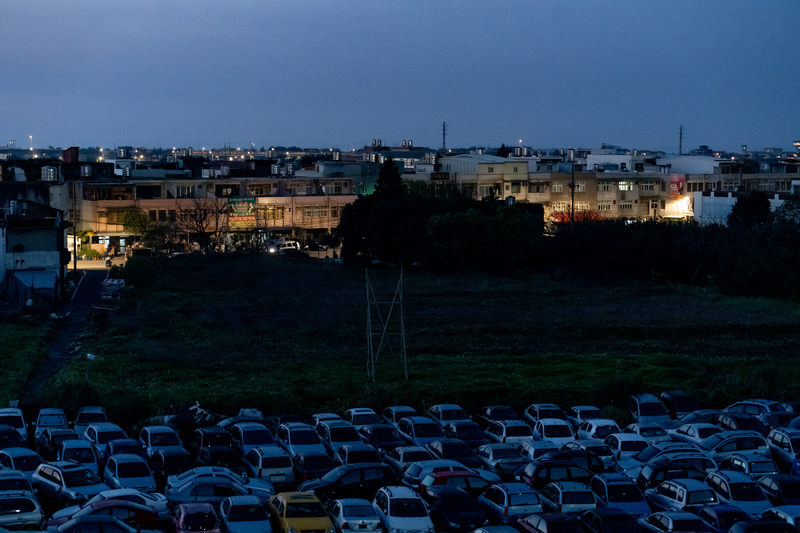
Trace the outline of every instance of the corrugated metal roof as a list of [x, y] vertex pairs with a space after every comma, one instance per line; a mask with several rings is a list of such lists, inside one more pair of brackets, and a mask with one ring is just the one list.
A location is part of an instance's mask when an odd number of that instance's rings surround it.
[[34, 289], [51, 289], [55, 287], [57, 277], [56, 273], [48, 271], [18, 271], [13, 273], [17, 279], [27, 287]]

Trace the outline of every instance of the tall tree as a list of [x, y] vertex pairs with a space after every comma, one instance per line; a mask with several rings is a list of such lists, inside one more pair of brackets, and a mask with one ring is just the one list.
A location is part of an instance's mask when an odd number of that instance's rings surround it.
[[193, 198], [187, 203], [182, 206], [177, 215], [177, 221], [179, 229], [194, 236], [202, 250], [207, 250], [214, 244], [218, 244], [221, 238], [228, 230], [228, 213], [229, 209], [226, 198]]
[[504, 144], [502, 144], [496, 155], [500, 157], [506, 158], [511, 154], [512, 150]]
[[729, 226], [753, 226], [762, 224], [768, 220], [770, 216], [770, 203], [766, 194], [756, 190], [751, 190], [747, 195], [739, 197], [734, 205], [728, 218]]
[[405, 196], [407, 188], [400, 172], [396, 164], [391, 156], [388, 156], [381, 165], [375, 187], [374, 195], [380, 200], [389, 200], [402, 201]]

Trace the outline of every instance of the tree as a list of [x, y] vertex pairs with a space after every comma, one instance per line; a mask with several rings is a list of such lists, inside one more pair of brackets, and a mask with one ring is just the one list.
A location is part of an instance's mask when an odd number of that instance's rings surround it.
[[136, 236], [143, 236], [153, 224], [146, 213], [142, 210], [137, 208], [138, 209], [130, 209], [125, 211], [120, 218], [121, 223], [125, 231], [133, 233]]
[[766, 194], [756, 190], [751, 190], [747, 195], [739, 197], [734, 205], [728, 218], [728, 222], [729, 226], [753, 226], [765, 223], [770, 218], [770, 205], [769, 200]]
[[404, 199], [407, 189], [405, 182], [402, 177], [399, 170], [391, 156], [386, 158], [381, 165], [375, 187], [374, 195], [378, 199], [383, 201], [388, 200], [402, 201]]
[[800, 225], [800, 194], [793, 194], [783, 202], [783, 204], [776, 209], [774, 215], [775, 220], [778, 222], [790, 223], [796, 225]]
[[502, 144], [496, 155], [499, 157], [507, 158], [512, 152], [510, 148], [505, 146], [505, 144]]
[[228, 207], [227, 200], [223, 198], [208, 198], [192, 198], [190, 202], [181, 207], [177, 215], [177, 223], [182, 232], [188, 233], [196, 238], [201, 250], [208, 250], [212, 245], [220, 242], [221, 236], [228, 232]]

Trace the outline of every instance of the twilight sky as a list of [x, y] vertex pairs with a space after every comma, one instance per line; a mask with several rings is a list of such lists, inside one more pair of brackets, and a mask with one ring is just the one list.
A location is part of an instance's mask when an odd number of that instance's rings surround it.
[[416, 146], [442, 146], [442, 122], [448, 123], [447, 147], [522, 143], [534, 147], [597, 147], [601, 143], [677, 152], [679, 126], [685, 127], [684, 150], [706, 144], [714, 149], [738, 151], [742, 143], [753, 149], [776, 146], [789, 150], [800, 134], [797, 106], [800, 95], [800, 6], [796, 0], [706, 0], [676, 1], [566, 0], [473, 1], [455, 0], [229, 0], [3, 0], [0, 12], [0, 146], [15, 138], [19, 147], [37, 146], [95, 146], [198, 147], [293, 145], [350, 150], [378, 138], [388, 145], [412, 138]]

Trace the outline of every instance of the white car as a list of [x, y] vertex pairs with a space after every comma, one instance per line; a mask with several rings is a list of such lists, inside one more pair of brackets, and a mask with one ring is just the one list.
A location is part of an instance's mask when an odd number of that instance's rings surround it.
[[697, 445], [710, 436], [723, 431], [719, 427], [709, 423], [690, 423], [681, 425], [677, 428], [667, 430], [674, 440], [685, 442]]
[[381, 521], [371, 503], [367, 500], [355, 498], [347, 498], [332, 501], [330, 513], [337, 533], [349, 532], [357, 530], [360, 533], [380, 533], [381, 529]]
[[485, 431], [485, 434], [489, 440], [498, 443], [517, 444], [523, 442], [535, 441], [533, 432], [530, 426], [521, 420], [515, 420], [502, 420], [496, 421], [489, 425]]
[[434, 526], [423, 500], [418, 494], [408, 487], [396, 486], [390, 486], [379, 489], [372, 503], [373, 507], [381, 521], [384, 529], [387, 533], [434, 533]]
[[267, 511], [256, 496], [246, 495], [228, 497], [220, 503], [220, 519], [223, 525], [223, 529], [228, 533], [272, 533], [272, 528]]
[[608, 436], [614, 433], [621, 433], [621, 430], [614, 420], [608, 419], [592, 419], [584, 422], [580, 425], [577, 433], [579, 439], [604, 439]]
[[634, 433], [614, 433], [605, 438], [604, 442], [609, 447], [617, 461], [630, 457], [642, 450], [648, 447], [648, 443], [646, 439]]
[[548, 418], [538, 420], [533, 429], [533, 432], [536, 437], [543, 440], [548, 441], [560, 448], [569, 442], [575, 440], [575, 436], [572, 428], [570, 424], [562, 419]]
[[22, 410], [18, 408], [0, 408], [0, 425], [7, 425], [17, 431], [24, 442], [27, 443], [27, 429], [28, 427], [23, 415]]
[[104, 479], [106, 484], [113, 489], [126, 488], [131, 488], [147, 492], [152, 492], [156, 490], [156, 482], [152, 473], [146, 462], [142, 457], [132, 454], [118, 454], [109, 458], [104, 470]]
[[627, 426], [623, 429], [623, 433], [631, 433], [636, 434], [646, 439], [649, 445], [651, 445], [662, 442], [669, 442], [673, 440], [668, 433], [659, 425], [646, 423], [634, 423]]

